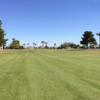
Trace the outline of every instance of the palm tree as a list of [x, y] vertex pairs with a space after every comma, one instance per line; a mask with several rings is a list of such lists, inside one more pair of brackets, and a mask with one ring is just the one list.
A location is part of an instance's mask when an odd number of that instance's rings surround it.
[[41, 41], [42, 45], [42, 48], [44, 48], [44, 45], [45, 41]]
[[45, 42], [45, 43], [47, 47], [48, 42]]
[[35, 48], [37, 44], [35, 42]]
[[95, 34], [99, 36], [99, 47], [100, 45], [100, 32]]
[[13, 42], [15, 39], [16, 38], [12, 38]]
[[[13, 42], [14, 43], [15, 38], [12, 38]], [[15, 49], [15, 45], [14, 44], [14, 49]]]
[[23, 44], [23, 45], [25, 49], [25, 44]]
[[54, 43], [54, 47], [56, 48], [56, 43]]
[[26, 44], [28, 45], [27, 47], [28, 49], [29, 43]]
[[33, 49], [35, 44], [36, 43], [33, 43]]

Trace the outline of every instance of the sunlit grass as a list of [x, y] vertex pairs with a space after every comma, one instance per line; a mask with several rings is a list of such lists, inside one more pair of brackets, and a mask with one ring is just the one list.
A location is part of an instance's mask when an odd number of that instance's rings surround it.
[[44, 50], [40, 49], [42, 50], [7, 50], [4, 52], [0, 52], [0, 100], [100, 100], [100, 50]]

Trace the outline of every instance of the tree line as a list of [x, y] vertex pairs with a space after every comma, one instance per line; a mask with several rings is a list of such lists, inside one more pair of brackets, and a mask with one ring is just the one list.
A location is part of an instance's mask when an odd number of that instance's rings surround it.
[[[54, 47], [50, 47], [48, 46], [48, 42], [42, 41], [41, 40], [42, 46], [37, 47], [40, 48], [52, 48], [56, 49], [54, 48], [60, 49], [67, 48], [71, 47], [69, 48], [77, 48], [82, 47], [80, 48], [86, 48], [91, 47], [92, 48], [97, 45], [96, 39], [94, 38], [94, 34], [90, 31], [85, 31], [83, 35], [82, 36], [84, 37], [81, 37], [82, 41], [81, 39], [80, 44], [83, 46], [80, 46], [78, 43], [78, 45], [74, 43], [69, 42], [65, 42], [60, 45], [61, 46], [56, 47], [56, 43], [54, 43]], [[21, 49], [25, 48], [25, 46], [26, 44], [21, 45], [23, 46], [20, 45], [20, 41], [15, 39], [16, 38], [12, 38], [13, 41], [11, 42], [9, 46], [5, 47], [8, 49]], [[4, 30], [3, 30], [1, 25], [2, 25], [1, 19], [0, 21], [0, 47], [4, 46], [3, 47], [3, 49], [6, 45], [6, 42], [9, 40], [4, 38], [5, 36], [6, 35]], [[95, 34], [99, 36], [99, 47], [100, 45], [100, 32]], [[33, 47], [31, 48], [36, 48], [36, 45], [38, 44], [34, 43], [33, 42]], [[29, 48], [29, 43], [27, 43], [27, 48]]]

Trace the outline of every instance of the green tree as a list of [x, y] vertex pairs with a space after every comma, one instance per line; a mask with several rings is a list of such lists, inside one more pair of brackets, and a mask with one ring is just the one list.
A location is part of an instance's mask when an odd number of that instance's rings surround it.
[[48, 42], [45, 42], [45, 43], [47, 47]]
[[65, 42], [64, 43], [64, 48], [68, 48], [69, 47], [69, 43]]
[[82, 41], [79, 42], [84, 45], [88, 48], [88, 44], [96, 44], [96, 39], [94, 37], [94, 33], [93, 35], [91, 31], [85, 31], [82, 38]]
[[100, 32], [95, 34], [99, 36], [99, 47], [100, 45]]
[[80, 47], [79, 43], [78, 45], [75, 46]]
[[46, 44], [45, 48], [48, 49], [49, 48]]
[[10, 48], [13, 49], [19, 49], [20, 45], [20, 44], [19, 40], [15, 40], [11, 42], [13, 43], [10, 44]]
[[60, 47], [62, 48], [60, 49], [65, 48], [71, 47], [72, 48], [76, 47], [76, 44], [74, 43], [67, 42], [69, 43], [65, 42], [63, 44], [62, 43]]
[[33, 49], [35, 47], [35, 43], [33, 43]]
[[8, 42], [8, 39], [4, 39], [5, 34], [6, 35], [4, 30], [3, 30], [1, 25], [2, 25], [1, 19], [0, 21], [0, 48], [3, 44], [3, 48], [5, 46], [6, 42], [7, 40]]
[[42, 48], [44, 48], [44, 45], [45, 41], [41, 41], [42, 45]]
[[24, 47], [23, 46], [19, 46], [19, 49], [24, 49]]
[[3, 39], [3, 49], [4, 49], [6, 45], [6, 41], [8, 41], [8, 39]]
[[15, 49], [15, 45], [14, 47], [15, 43], [14, 45], [15, 38], [12, 38], [13, 42], [12, 44], [13, 46], [11, 48]]
[[56, 43], [54, 43], [54, 47], [56, 48]]
[[76, 45], [75, 43], [70, 43], [69, 41], [68, 45], [69, 43], [69, 47], [73, 48], [77, 46]]
[[61, 44], [60, 49], [63, 49], [64, 48], [64, 44]]

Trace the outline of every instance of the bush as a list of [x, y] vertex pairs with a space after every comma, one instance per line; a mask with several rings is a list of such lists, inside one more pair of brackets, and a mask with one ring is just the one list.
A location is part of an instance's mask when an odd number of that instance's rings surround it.
[[57, 49], [63, 49], [61, 47], [57, 47]]
[[[24, 47], [23, 46], [19, 46], [19, 49], [24, 49]], [[15, 49], [16, 49], [16, 48], [15, 47]]]
[[52, 49], [52, 47], [49, 48]]
[[6, 46], [5, 49], [10, 49], [10, 47], [8, 46]]
[[42, 49], [41, 45], [40, 47], [39, 45], [38, 49]]
[[80, 48], [85, 49], [85, 46], [81, 46]]
[[74, 49], [75, 47], [75, 49], [79, 47], [75, 46]]
[[50, 48], [46, 45], [45, 48], [46, 49]]

